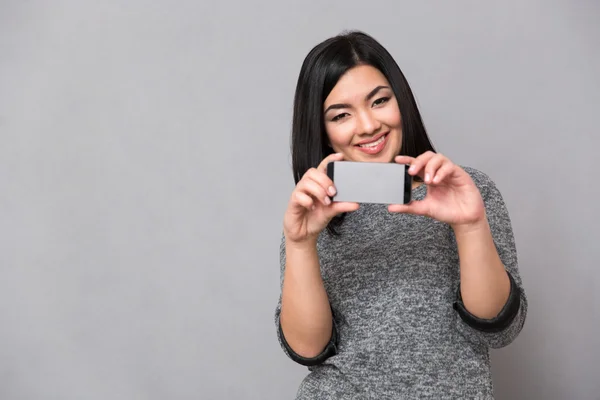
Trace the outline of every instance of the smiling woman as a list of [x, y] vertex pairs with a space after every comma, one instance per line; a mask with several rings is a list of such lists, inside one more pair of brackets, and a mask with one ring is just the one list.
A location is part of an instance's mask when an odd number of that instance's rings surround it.
[[[345, 159], [357, 161], [388, 162], [396, 155], [400, 154], [400, 148], [402, 144], [402, 119], [396, 98], [385, 77], [378, 69], [368, 65], [362, 65], [351, 69], [342, 77], [325, 100], [325, 128], [328, 134], [329, 143], [334, 151], [343, 154]], [[367, 95], [361, 95], [361, 91], [374, 87]]]
[[[527, 314], [527, 299], [521, 282], [510, 218], [500, 192], [488, 176], [474, 168], [458, 166], [442, 154], [435, 152], [427, 135], [409, 85], [391, 55], [373, 38], [361, 32], [352, 32], [323, 41], [308, 54], [302, 66], [296, 90], [293, 121], [292, 152], [295, 185], [284, 218], [280, 252], [281, 294], [275, 312], [277, 335], [284, 352], [295, 362], [308, 366], [311, 373], [302, 381], [296, 399], [417, 398], [494, 398], [488, 349], [507, 346], [520, 334]], [[325, 172], [329, 161], [344, 161], [410, 164], [409, 172], [415, 179], [411, 203], [386, 205], [331, 202], [336, 187]]]
[[[369, 65], [360, 65], [350, 70], [340, 78], [338, 83], [327, 97], [325, 101], [325, 127], [328, 134], [329, 144], [334, 151], [344, 154], [344, 159], [356, 161], [388, 162], [400, 153], [402, 138], [401, 116], [396, 98], [385, 77], [379, 70]], [[366, 95], [362, 92], [366, 90], [370, 90]]]
[[[370, 160], [391, 161], [394, 155], [402, 154], [415, 157], [427, 151], [435, 151], [427, 135], [412, 92], [404, 75], [390, 54], [377, 42], [367, 35], [356, 31], [325, 40], [310, 51], [303, 63], [298, 80], [294, 103], [292, 135], [292, 158], [295, 182], [298, 183], [306, 171], [316, 166], [327, 156], [341, 150], [349, 160], [365, 160], [357, 155], [380, 155]], [[391, 133], [393, 129], [394, 142], [386, 145], [386, 154], [367, 152], [358, 152], [356, 148], [349, 152], [348, 139], [355, 145], [362, 144], [379, 139], [376, 135]], [[352, 139], [352, 128], [358, 132]]]

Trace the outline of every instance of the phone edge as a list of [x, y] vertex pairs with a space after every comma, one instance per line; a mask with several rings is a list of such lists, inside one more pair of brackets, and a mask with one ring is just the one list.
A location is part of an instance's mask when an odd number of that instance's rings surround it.
[[412, 198], [412, 177], [408, 172], [410, 165], [406, 164], [405, 167], [404, 188], [404, 204], [407, 204], [411, 202]]
[[[335, 161], [329, 161], [326, 168], [326, 172], [327, 176], [331, 179], [331, 181], [335, 183], [334, 178], [334, 165]], [[329, 199], [332, 201], [333, 201], [335, 196], [333, 196], [329, 195]]]

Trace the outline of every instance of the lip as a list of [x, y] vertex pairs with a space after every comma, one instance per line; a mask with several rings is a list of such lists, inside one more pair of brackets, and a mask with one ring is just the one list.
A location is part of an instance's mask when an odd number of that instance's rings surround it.
[[371, 143], [376, 141], [383, 136], [389, 134], [389, 130], [388, 132], [384, 132], [377, 135], [372, 138], [364, 140], [360, 142], [356, 143], [356, 145], [362, 145]]
[[386, 146], [389, 139], [389, 132], [383, 134], [381, 134], [374, 138], [367, 141], [364, 141], [360, 143], [363, 144], [371, 143], [379, 139], [383, 136], [385, 136], [385, 137], [381, 143], [374, 147], [367, 148], [356, 145], [356, 148], [362, 152], [369, 155], [376, 155], [380, 153]]

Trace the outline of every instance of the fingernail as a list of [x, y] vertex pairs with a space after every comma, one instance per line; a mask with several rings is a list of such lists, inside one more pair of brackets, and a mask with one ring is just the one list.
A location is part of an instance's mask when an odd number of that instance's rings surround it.
[[325, 204], [328, 205], [330, 204], [331, 200], [330, 201], [329, 197], [325, 197], [324, 200]]
[[335, 195], [336, 191], [334, 187], [332, 186], [331, 185], [328, 189], [328, 193], [332, 196]]
[[425, 176], [425, 181], [428, 182], [430, 181], [430, 175], [427, 173]]

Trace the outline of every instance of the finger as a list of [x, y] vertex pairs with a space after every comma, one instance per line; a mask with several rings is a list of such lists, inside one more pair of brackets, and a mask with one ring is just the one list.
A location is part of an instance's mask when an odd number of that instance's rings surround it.
[[427, 162], [436, 154], [430, 151], [427, 151], [414, 159], [409, 169], [409, 174], [414, 175], [418, 175], [422, 177], [423, 173], [423, 169]]
[[318, 183], [318, 184], [322, 186], [329, 196], [334, 196], [336, 193], [334, 182], [324, 173], [315, 168], [311, 168], [306, 174], [307, 179], [311, 179]]
[[301, 180], [298, 185], [298, 189], [304, 192], [326, 206], [330, 204], [331, 200], [328, 195], [325, 189], [319, 184], [315, 181], [307, 177]]
[[358, 210], [359, 206], [359, 204], [358, 203], [346, 202], [334, 202], [329, 208], [332, 214], [330, 215], [335, 215], [340, 214], [346, 212], [352, 212]]
[[437, 154], [429, 159], [425, 166], [425, 170], [424, 181], [428, 184], [432, 182], [433, 178], [439, 169], [447, 159], [443, 155]]
[[294, 203], [299, 206], [308, 210], [309, 210], [313, 209], [314, 205], [314, 201], [312, 197], [301, 191], [297, 190], [294, 193], [293, 199]]
[[415, 159], [415, 158], [410, 156], [400, 155], [401, 156], [396, 156], [394, 159], [395, 162], [399, 164], [407, 164], [409, 165], [413, 163]]
[[392, 213], [403, 213], [422, 216], [426, 216], [429, 215], [429, 207], [423, 199], [418, 201], [413, 201], [408, 204], [392, 204], [388, 206], [388, 211]]
[[446, 177], [450, 175], [456, 166], [450, 161], [446, 160], [439, 170], [438, 170], [433, 178], [432, 182], [435, 184], [438, 184], [442, 182]]
[[331, 162], [335, 161], [339, 161], [343, 160], [343, 154], [341, 153], [333, 153], [326, 157], [322, 160], [318, 167], [318, 170], [324, 173], [326, 173], [327, 169], [327, 165]]

